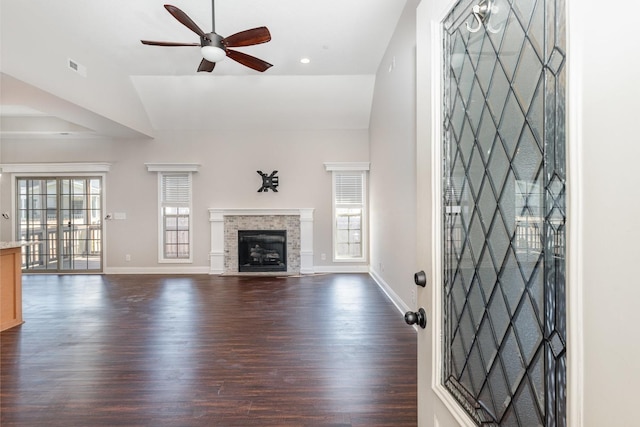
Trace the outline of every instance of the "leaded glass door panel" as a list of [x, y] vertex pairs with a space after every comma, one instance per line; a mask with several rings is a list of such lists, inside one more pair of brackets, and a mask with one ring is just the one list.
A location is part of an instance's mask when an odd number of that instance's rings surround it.
[[564, 272], [565, 240], [564, 68], [565, 62], [564, 0], [517, 0], [475, 1], [461, 0], [453, 9], [443, 25], [445, 35], [443, 129], [443, 277], [444, 281], [443, 332], [443, 384], [479, 425], [522, 426], [565, 426], [566, 348]]

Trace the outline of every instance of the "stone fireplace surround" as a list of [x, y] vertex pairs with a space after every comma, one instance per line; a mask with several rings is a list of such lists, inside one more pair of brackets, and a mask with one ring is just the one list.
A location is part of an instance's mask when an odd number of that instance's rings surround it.
[[[238, 272], [237, 230], [243, 229], [260, 230], [280, 229], [287, 230], [287, 274], [313, 274], [313, 208], [291, 209], [226, 209], [210, 208], [209, 215], [211, 237], [210, 266], [209, 274], [247, 274]], [[270, 273], [251, 273], [255, 274], [272, 274]]]

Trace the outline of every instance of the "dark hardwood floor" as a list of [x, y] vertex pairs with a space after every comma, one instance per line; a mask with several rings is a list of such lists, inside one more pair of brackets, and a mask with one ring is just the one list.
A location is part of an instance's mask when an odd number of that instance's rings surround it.
[[336, 426], [416, 426], [417, 420], [416, 369], [416, 333], [368, 275], [346, 274], [281, 278], [247, 277], [127, 275], [26, 275], [23, 279], [24, 324], [1, 333], [0, 410], [2, 427], [15, 426]]

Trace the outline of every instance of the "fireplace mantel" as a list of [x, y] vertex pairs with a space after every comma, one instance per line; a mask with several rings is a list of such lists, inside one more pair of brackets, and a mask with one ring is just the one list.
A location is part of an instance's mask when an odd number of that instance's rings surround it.
[[225, 271], [225, 256], [228, 255], [225, 246], [225, 217], [240, 216], [261, 216], [265, 217], [282, 216], [295, 216], [300, 218], [300, 269], [299, 273], [304, 274], [313, 274], [313, 208], [275, 209], [251, 208], [233, 208], [229, 209], [215, 208], [209, 210], [209, 216], [211, 236], [210, 267], [209, 274], [214, 274], [237, 273], [236, 271]]

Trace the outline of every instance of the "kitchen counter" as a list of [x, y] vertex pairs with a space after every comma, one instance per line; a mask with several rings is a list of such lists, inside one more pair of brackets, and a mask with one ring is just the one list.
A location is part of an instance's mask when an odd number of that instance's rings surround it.
[[13, 242], [9, 241], [8, 242], [4, 241], [0, 241], [0, 249], [6, 249], [20, 247], [25, 245], [29, 243], [26, 242], [22, 242], [14, 241]]
[[0, 332], [11, 328], [23, 323], [22, 316], [22, 301], [21, 248], [24, 244], [20, 242], [0, 242]]

